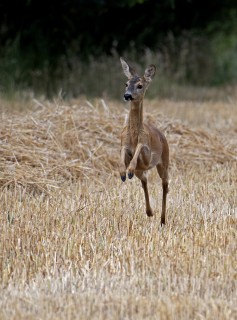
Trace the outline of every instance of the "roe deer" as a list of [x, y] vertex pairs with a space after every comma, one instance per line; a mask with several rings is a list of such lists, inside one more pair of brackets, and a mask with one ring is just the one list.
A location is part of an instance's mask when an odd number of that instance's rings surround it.
[[150, 65], [145, 71], [144, 76], [139, 76], [133, 68], [121, 58], [120, 59], [124, 74], [128, 79], [126, 86], [124, 97], [124, 101], [130, 101], [130, 107], [129, 116], [126, 124], [121, 133], [121, 155], [119, 167], [120, 176], [123, 182], [126, 180], [126, 171], [130, 180], [135, 174], [141, 181], [144, 192], [146, 205], [146, 212], [147, 216], [153, 216], [149, 200], [149, 196], [147, 184], [147, 171], [156, 166], [157, 172], [162, 180], [163, 194], [161, 221], [161, 225], [165, 224], [166, 202], [166, 198], [168, 191], [168, 177], [169, 155], [169, 147], [164, 134], [152, 125], [143, 122], [143, 101], [145, 93], [150, 83], [155, 75], [156, 69], [155, 65]]

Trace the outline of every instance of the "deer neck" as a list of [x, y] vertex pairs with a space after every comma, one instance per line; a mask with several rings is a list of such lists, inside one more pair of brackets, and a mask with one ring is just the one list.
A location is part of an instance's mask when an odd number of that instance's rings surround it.
[[130, 105], [130, 109], [128, 123], [129, 131], [132, 137], [134, 138], [138, 138], [139, 134], [143, 128], [143, 101], [137, 102], [132, 102], [131, 100]]

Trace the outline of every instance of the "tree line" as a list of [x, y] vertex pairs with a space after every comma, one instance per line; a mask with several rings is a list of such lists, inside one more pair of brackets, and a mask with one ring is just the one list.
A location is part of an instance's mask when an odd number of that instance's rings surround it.
[[177, 37], [183, 30], [191, 30], [197, 33], [204, 32], [209, 34], [224, 28], [228, 30], [232, 15], [236, 14], [237, 0], [158, 0], [122, 0], [118, 1], [106, 0], [60, 0], [56, 1], [34, 0], [19, 0], [14, 2], [2, 0], [0, 6], [0, 48], [11, 45], [14, 41], [18, 41], [20, 52], [34, 60], [34, 64], [38, 64], [40, 59], [49, 59], [53, 62], [58, 56], [63, 55], [77, 54], [84, 59], [90, 55], [110, 54], [113, 49], [121, 53], [133, 45], [139, 50], [145, 47], [155, 49], [170, 30]]
[[[47, 67], [51, 74], [57, 69], [62, 57], [69, 68], [73, 68], [72, 60], [73, 56], [83, 62], [88, 62], [91, 57], [97, 58], [103, 55], [111, 56], [115, 52], [121, 55], [126, 51], [133, 49], [142, 54], [148, 48], [152, 50], [162, 50], [162, 45], [171, 34], [174, 39], [178, 39], [185, 33], [203, 37], [207, 40], [215, 34], [226, 35], [233, 33], [233, 27], [237, 32], [237, 5], [236, 0], [123, 0], [116, 1], [110, 0], [21, 0], [13, 2], [6, 0], [1, 0], [0, 5], [0, 73], [9, 74], [14, 73], [15, 78], [21, 76], [21, 81], [24, 82], [24, 77], [29, 78], [29, 72], [40, 70]], [[235, 46], [232, 37], [226, 45]], [[225, 61], [221, 64], [224, 66], [230, 57], [225, 54]], [[178, 45], [174, 50], [179, 50]], [[18, 67], [16, 72], [16, 63]]]

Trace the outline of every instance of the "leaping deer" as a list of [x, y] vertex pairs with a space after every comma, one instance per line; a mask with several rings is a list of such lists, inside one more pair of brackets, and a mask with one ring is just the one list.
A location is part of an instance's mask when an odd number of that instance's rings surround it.
[[139, 76], [133, 68], [121, 58], [120, 59], [124, 74], [128, 79], [126, 86], [124, 97], [124, 100], [130, 102], [130, 110], [128, 119], [121, 133], [121, 155], [119, 167], [120, 176], [123, 182], [126, 180], [126, 171], [130, 180], [135, 174], [141, 181], [144, 192], [146, 205], [146, 212], [147, 216], [154, 216], [150, 204], [147, 183], [147, 171], [156, 166], [159, 175], [162, 180], [163, 194], [161, 221], [161, 225], [165, 224], [166, 204], [166, 199], [168, 191], [168, 177], [169, 155], [169, 147], [166, 139], [163, 133], [151, 124], [147, 124], [143, 122], [143, 102], [145, 93], [156, 72], [156, 68], [154, 65], [150, 65], [145, 71], [144, 76]]

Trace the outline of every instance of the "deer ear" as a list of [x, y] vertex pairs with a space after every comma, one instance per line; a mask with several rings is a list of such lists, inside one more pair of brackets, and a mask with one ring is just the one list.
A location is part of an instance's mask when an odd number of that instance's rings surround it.
[[156, 68], [155, 65], [151, 65], [147, 68], [146, 69], [144, 75], [144, 77], [147, 82], [151, 82], [154, 77], [156, 72]]
[[131, 67], [120, 57], [120, 59], [124, 73], [127, 78], [130, 79], [136, 74], [135, 70]]

